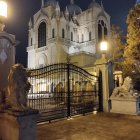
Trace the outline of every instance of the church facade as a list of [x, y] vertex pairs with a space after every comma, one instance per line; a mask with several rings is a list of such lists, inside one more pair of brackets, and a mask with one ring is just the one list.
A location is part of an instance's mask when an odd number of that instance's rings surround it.
[[85, 67], [90, 65], [94, 63], [96, 56], [99, 52], [99, 43], [111, 34], [110, 23], [110, 17], [104, 9], [102, 2], [101, 5], [94, 0], [92, 0], [87, 9], [87, 10], [83, 11], [79, 6], [74, 3], [74, 0], [71, 0], [69, 5], [66, 6], [64, 11], [61, 10], [59, 3], [55, 0], [45, 0], [47, 1], [42, 0], [42, 6], [40, 10], [30, 19], [29, 24], [28, 45], [27, 49], [28, 55], [28, 68], [33, 68], [37, 67], [37, 68], [52, 64], [59, 63], [64, 63], [68, 61], [68, 60], [72, 63], [76, 65], [81, 67]]

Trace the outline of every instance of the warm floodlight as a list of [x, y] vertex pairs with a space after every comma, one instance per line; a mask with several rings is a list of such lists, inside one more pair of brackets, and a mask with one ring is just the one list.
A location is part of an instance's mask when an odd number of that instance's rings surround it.
[[7, 2], [3, 0], [0, 0], [0, 16], [5, 17], [7, 17]]
[[102, 41], [100, 45], [100, 50], [103, 51], [107, 51], [108, 47], [107, 48], [108, 45], [106, 41]]

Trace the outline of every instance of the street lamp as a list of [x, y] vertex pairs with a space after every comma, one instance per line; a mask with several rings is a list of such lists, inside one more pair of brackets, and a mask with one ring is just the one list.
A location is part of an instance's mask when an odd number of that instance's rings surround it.
[[0, 31], [1, 33], [4, 29], [5, 25], [4, 24], [4, 20], [7, 16], [7, 4], [6, 0], [0, 0]]
[[4, 0], [0, 0], [0, 16], [3, 17], [7, 17], [7, 2]]
[[106, 41], [102, 41], [100, 44], [100, 49], [102, 52], [106, 52], [108, 48], [108, 45]]
[[102, 41], [100, 44], [100, 50], [102, 54], [102, 58], [105, 58], [106, 53], [108, 48], [108, 44], [107, 41]]

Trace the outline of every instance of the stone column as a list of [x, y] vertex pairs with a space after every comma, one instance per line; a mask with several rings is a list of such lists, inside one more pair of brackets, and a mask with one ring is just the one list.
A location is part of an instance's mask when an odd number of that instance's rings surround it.
[[110, 100], [109, 98], [112, 93], [114, 86], [113, 76], [112, 67], [112, 63], [107, 61], [107, 60], [103, 55], [102, 58], [97, 60], [96, 61], [95, 63], [97, 72], [99, 75], [99, 71], [101, 71], [102, 75], [102, 86], [103, 102], [103, 111], [105, 112], [109, 112], [110, 110]]
[[0, 116], [0, 140], [35, 140], [36, 138], [36, 123], [38, 116], [38, 111], [36, 110], [31, 110], [22, 112], [18, 112], [7, 110], [6, 111], [2, 113], [1, 111]]
[[7, 84], [7, 80], [8, 76], [11, 66], [15, 64], [15, 46], [16, 42], [15, 40], [15, 36], [9, 34], [5, 32], [0, 32], [0, 90], [4, 90], [6, 88]]

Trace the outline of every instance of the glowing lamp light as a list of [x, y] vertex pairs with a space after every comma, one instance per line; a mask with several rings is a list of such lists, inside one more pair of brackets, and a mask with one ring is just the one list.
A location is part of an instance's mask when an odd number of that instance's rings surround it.
[[103, 51], [107, 51], [108, 47], [106, 46], [108, 45], [106, 41], [102, 41], [100, 45], [100, 50]]
[[5, 17], [7, 17], [7, 2], [3, 0], [0, 0], [0, 16]]
[[93, 113], [95, 116], [97, 113], [97, 109], [95, 107]]

